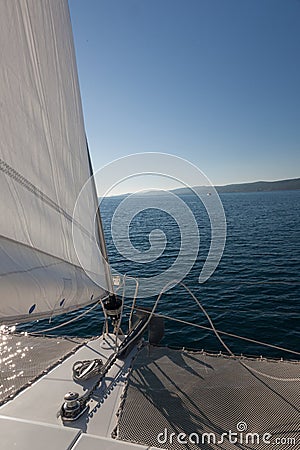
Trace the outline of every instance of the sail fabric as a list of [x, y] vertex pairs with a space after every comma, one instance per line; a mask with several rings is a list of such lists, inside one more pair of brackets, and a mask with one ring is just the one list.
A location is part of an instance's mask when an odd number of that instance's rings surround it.
[[[98, 202], [92, 182], [89, 189], [84, 189], [84, 208], [81, 207], [82, 223], [73, 220], [73, 211], [80, 191], [91, 174], [90, 170], [69, 12], [67, 1], [61, 0], [1, 0], [0, 5], [0, 161], [0, 321], [5, 322], [27, 320], [37, 317], [49, 316], [85, 305], [106, 294], [110, 282], [93, 235], [87, 231], [95, 228], [95, 214]], [[89, 257], [87, 267], [81, 268], [75, 249], [72, 236], [72, 226], [80, 228], [82, 239], [81, 246]], [[97, 280], [97, 284], [88, 276], [89, 272]]]

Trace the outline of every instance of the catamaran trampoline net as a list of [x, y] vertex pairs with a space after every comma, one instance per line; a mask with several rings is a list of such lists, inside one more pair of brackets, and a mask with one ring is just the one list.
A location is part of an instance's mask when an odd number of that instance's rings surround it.
[[[264, 359], [236, 358], [155, 347], [144, 347], [135, 360], [125, 393], [124, 400], [119, 412], [119, 419], [115, 434], [118, 439], [166, 449], [227, 449], [300, 449], [300, 364], [296, 362], [270, 361]], [[229, 437], [230, 429], [233, 434]]]
[[61, 361], [67, 356], [72, 353], [86, 341], [83, 339], [75, 338], [39, 337], [24, 333], [16, 334], [0, 333], [0, 405], [5, 402], [13, 398], [17, 393], [40, 376], [49, 371], [55, 365]]

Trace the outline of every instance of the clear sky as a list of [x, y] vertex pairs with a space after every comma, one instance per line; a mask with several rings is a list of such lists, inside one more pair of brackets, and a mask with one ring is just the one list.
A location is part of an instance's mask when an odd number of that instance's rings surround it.
[[198, 166], [215, 185], [260, 180], [271, 180], [300, 177], [300, 0], [69, 0], [86, 129], [95, 170], [119, 157], [138, 152], [166, 152], [185, 158]]

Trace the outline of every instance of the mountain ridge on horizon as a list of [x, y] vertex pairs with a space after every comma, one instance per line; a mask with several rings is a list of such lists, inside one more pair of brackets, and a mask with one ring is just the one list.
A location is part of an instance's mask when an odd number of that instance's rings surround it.
[[[272, 181], [258, 181], [242, 183], [234, 183], [226, 185], [214, 186], [214, 187], [218, 193], [261, 192], [281, 191], [290, 190], [300, 190], [300, 178], [289, 179]], [[208, 193], [211, 188], [210, 186], [195, 186], [191, 187], [178, 188], [170, 190], [166, 192], [171, 192], [175, 194], [182, 194], [189, 193], [191, 189], [197, 192]], [[151, 190], [143, 191], [136, 193], [142, 195], [149, 195], [153, 194], [162, 195], [167, 191], [156, 189]], [[123, 197], [129, 195], [133, 193], [125, 193], [112, 196], [110, 197]]]
[[[272, 191], [293, 190], [300, 190], [300, 178], [294, 178], [290, 179], [271, 181], [258, 181], [243, 183], [236, 183], [225, 185], [217, 186], [219, 185], [214, 186], [218, 193], [227, 193], [250, 192], [268, 192]], [[199, 190], [209, 190], [210, 186], [197, 186], [192, 189]], [[190, 188], [181, 188], [171, 191], [173, 192], [180, 193], [179, 191], [187, 190]]]

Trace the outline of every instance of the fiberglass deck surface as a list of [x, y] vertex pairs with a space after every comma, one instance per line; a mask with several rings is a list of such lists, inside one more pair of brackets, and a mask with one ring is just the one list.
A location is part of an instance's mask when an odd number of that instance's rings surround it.
[[[143, 450], [148, 450], [150, 446], [136, 446], [112, 439], [111, 435], [117, 424], [117, 413], [121, 400], [121, 396], [133, 353], [135, 349], [123, 360], [119, 360], [110, 368], [95, 392], [89, 404], [89, 409], [77, 421], [64, 423], [57, 414], [66, 392], [74, 390], [82, 394], [95, 383], [95, 377], [80, 383], [75, 383], [72, 377], [72, 365], [79, 360], [101, 358], [105, 362], [114, 350], [116, 337], [109, 335], [83, 343], [75, 352], [78, 342], [60, 339], [37, 338], [29, 336], [11, 336], [3, 340], [2, 357], [4, 361], [1, 377], [6, 395], [20, 390], [20, 392], [0, 407], [0, 450], [7, 450], [72, 450], [98, 450], [102, 449], [113, 450], [136, 448]], [[56, 366], [51, 369], [52, 360], [61, 357]], [[18, 359], [24, 352], [24, 357]]]

